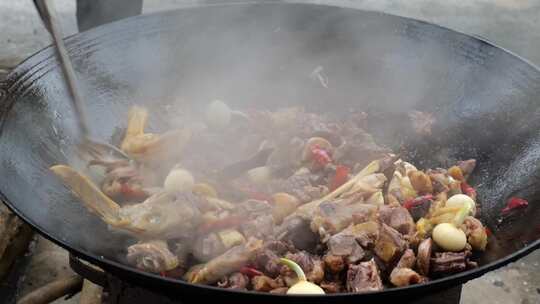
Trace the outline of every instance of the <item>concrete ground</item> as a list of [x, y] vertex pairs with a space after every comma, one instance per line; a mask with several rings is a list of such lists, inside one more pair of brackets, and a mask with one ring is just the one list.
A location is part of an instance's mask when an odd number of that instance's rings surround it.
[[[293, 2], [334, 3], [339, 5], [379, 11], [421, 19], [471, 34], [482, 36], [530, 60], [540, 66], [540, 0], [409, 0], [405, 1], [387, 0], [340, 0], [334, 1], [322, 0], [302, 1], [290, 1]], [[540, 251], [536, 251], [524, 259], [468, 283], [463, 288], [462, 303], [469, 304], [479, 303], [502, 304], [512, 303], [529, 304], [540, 303]], [[22, 1], [0, 0], [0, 70], [12, 67], [32, 53], [49, 44], [49, 39], [38, 18], [29, 0]], [[27, 270], [26, 281], [20, 286], [21, 293], [40, 285], [46, 278], [34, 276], [35, 272], [57, 274], [65, 272], [65, 253], [60, 249], [39, 238], [36, 252]], [[54, 0], [62, 18], [65, 35], [76, 33], [76, 25], [74, 13], [75, 7], [75, 0]], [[221, 2], [219, 1], [175, 0], [145, 0], [144, 13], [152, 12], [190, 5], [199, 2]], [[46, 267], [51, 267], [50, 271], [35, 270], [45, 265], [41, 260], [45, 251], [58, 263], [47, 263]], [[62, 300], [57, 302], [63, 304], [68, 303]], [[76, 298], [70, 301], [76, 303]]]

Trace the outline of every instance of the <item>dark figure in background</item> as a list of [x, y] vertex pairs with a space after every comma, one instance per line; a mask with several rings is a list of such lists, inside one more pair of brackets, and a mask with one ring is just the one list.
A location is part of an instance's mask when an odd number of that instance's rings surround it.
[[84, 31], [97, 26], [124, 18], [141, 14], [142, 10], [143, 0], [77, 0], [77, 12], [76, 12], [79, 31]]

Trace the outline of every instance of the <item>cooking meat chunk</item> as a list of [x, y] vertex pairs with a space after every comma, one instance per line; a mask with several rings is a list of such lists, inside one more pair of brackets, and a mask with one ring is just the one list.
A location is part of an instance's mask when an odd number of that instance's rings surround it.
[[430, 263], [432, 251], [433, 242], [431, 238], [429, 238], [424, 240], [420, 243], [418, 247], [417, 262], [417, 268], [420, 274], [426, 276], [429, 274], [430, 267]]
[[470, 263], [469, 258], [471, 254], [468, 250], [465, 252], [451, 252], [435, 253], [435, 257], [431, 259], [431, 273], [434, 275], [444, 275], [451, 274], [463, 271], [469, 268], [477, 267], [474, 263]]
[[188, 268], [189, 258], [192, 249], [191, 248], [191, 239], [179, 239], [171, 245], [171, 249], [174, 255], [177, 257], [178, 261], [178, 267], [184, 269], [184, 270]]
[[251, 283], [254, 291], [268, 292], [275, 289], [280, 288], [286, 286], [281, 278], [273, 279], [267, 276], [261, 275], [263, 276], [256, 276], [251, 279]]
[[345, 136], [345, 141], [341, 146], [337, 148], [334, 154], [334, 158], [339, 162], [351, 168], [356, 165], [363, 167], [367, 165], [370, 161], [384, 157], [386, 154], [391, 152], [389, 149], [379, 146], [370, 134], [359, 128], [355, 128], [354, 130]]
[[279, 262], [279, 258], [281, 257], [272, 251], [267, 249], [264, 249], [257, 253], [254, 259], [254, 263], [257, 269], [259, 269], [264, 273], [273, 278], [277, 277], [279, 274], [282, 266]]
[[339, 234], [330, 238], [328, 245], [329, 251], [332, 255], [341, 256], [345, 257], [348, 264], [355, 263], [359, 261], [363, 258], [365, 254], [363, 249], [358, 243], [353, 235], [345, 235], [347, 234], [339, 235]]
[[411, 215], [407, 209], [402, 207], [397, 207], [381, 206], [379, 210], [379, 216], [382, 222], [397, 230], [399, 232], [404, 235], [411, 235], [415, 230], [415, 224]]
[[375, 245], [375, 244], [379, 237], [380, 229], [380, 223], [373, 221], [367, 221], [362, 223], [351, 226], [345, 229], [343, 233], [354, 235], [358, 243], [364, 248], [368, 249], [372, 249]]
[[325, 264], [325, 269], [331, 273], [336, 274], [340, 273], [343, 269], [345, 269], [346, 264], [345, 260], [343, 256], [330, 254], [326, 254], [323, 258], [323, 260]]
[[374, 260], [369, 260], [371, 261], [361, 263], [357, 265], [350, 265], [347, 275], [346, 284], [346, 288], [348, 292], [363, 292], [383, 290], [383, 286], [379, 272], [376, 264]]
[[282, 224], [275, 230], [276, 239], [292, 243], [294, 247], [300, 250], [304, 250], [311, 251], [315, 248], [317, 244], [319, 239], [317, 235], [311, 230], [310, 225], [310, 221], [298, 216], [291, 216], [286, 218]]
[[141, 231], [141, 235], [148, 236], [155, 235], [165, 239], [182, 237], [190, 237], [195, 229], [201, 221], [201, 213], [197, 207], [201, 199], [196, 196], [188, 192], [176, 193], [160, 192], [148, 198], [142, 203], [122, 207], [118, 213], [121, 219], [129, 219], [131, 229]]
[[247, 238], [252, 237], [263, 240], [274, 235], [274, 221], [272, 215], [272, 206], [266, 201], [250, 199], [242, 202], [236, 206], [233, 212], [235, 216], [241, 218], [243, 222], [240, 227], [242, 234]]
[[414, 198], [413, 205], [409, 211], [414, 222], [418, 221], [420, 218], [425, 217], [428, 213], [433, 202], [433, 200], [431, 196], [422, 196], [415, 199]]
[[416, 259], [415, 255], [412, 249], [407, 249], [402, 256], [396, 266], [392, 271], [390, 275], [390, 282], [396, 286], [407, 286], [412, 284], [416, 284], [423, 281], [423, 277], [413, 270], [411, 269], [415, 266]]
[[273, 237], [274, 233], [274, 220], [272, 214], [267, 215], [259, 216], [245, 223], [241, 224], [241, 231], [243, 235], [247, 238], [252, 237], [264, 240], [270, 238], [268, 237]]
[[310, 202], [319, 198], [323, 196], [326, 190], [322, 187], [314, 185], [313, 181], [319, 178], [317, 176], [309, 173], [304, 174], [296, 174], [291, 176], [286, 179], [282, 180], [275, 180], [271, 182], [270, 181], [269, 190], [270, 193], [284, 192], [294, 196], [299, 199], [300, 203], [305, 203]]
[[355, 225], [354, 225], [347, 228], [341, 232], [330, 237], [327, 244], [328, 248], [328, 258], [324, 261], [332, 262], [334, 271], [338, 269], [339, 261], [336, 257], [341, 257], [345, 258], [345, 262], [349, 264], [358, 262], [366, 255], [362, 247], [369, 248], [374, 244], [378, 236], [379, 225], [375, 222], [367, 222]]
[[271, 214], [272, 210], [272, 206], [266, 201], [260, 200], [250, 199], [242, 202], [236, 205], [234, 210], [234, 214], [241, 217], [251, 219], [256, 218], [260, 216]]
[[311, 227], [312, 231], [317, 232], [324, 239], [343, 230], [352, 223], [358, 223], [372, 217], [375, 213], [377, 209], [377, 206], [359, 203], [347, 205], [334, 202], [325, 202], [320, 204], [318, 209], [311, 223]]
[[386, 224], [382, 224], [380, 230], [379, 237], [375, 245], [374, 252], [382, 261], [386, 263], [390, 263], [402, 254], [407, 247], [407, 243], [399, 232], [394, 229]]
[[[314, 283], [318, 284], [323, 280], [324, 276], [324, 264], [322, 260], [317, 256], [312, 255], [304, 251], [294, 253], [288, 253], [285, 257], [297, 263], [304, 271], [306, 275], [307, 280]], [[282, 270], [287, 277], [296, 279], [296, 275], [287, 267], [283, 267]]]
[[485, 229], [481, 222], [477, 219], [471, 216], [469, 216], [464, 220], [463, 227], [466, 234], [468, 243], [471, 245], [474, 250], [484, 251], [487, 245], [487, 234]]
[[344, 291], [343, 285], [341, 281], [324, 281], [320, 283], [320, 287], [328, 294], [345, 292]]
[[476, 166], [476, 160], [474, 159], [468, 159], [470, 160], [460, 161], [459, 161], [457, 165], [461, 170], [465, 178], [469, 178], [468, 177], [474, 170]]
[[254, 257], [256, 252], [262, 248], [262, 241], [254, 239], [250, 239], [247, 243], [233, 247], [221, 255], [213, 259], [194, 272], [190, 274], [190, 283], [213, 284], [223, 277], [231, 273], [239, 270], [243, 266], [247, 264]]
[[442, 169], [438, 168], [440, 169], [433, 169], [427, 170], [427, 174], [430, 178], [432, 182], [433, 188], [434, 193], [448, 192], [450, 189], [449, 185], [450, 183], [446, 169]]
[[396, 266], [396, 268], [413, 268], [415, 264], [416, 260], [416, 258], [413, 250], [411, 249], [407, 249], [403, 254], [398, 262]]
[[220, 238], [217, 233], [212, 233], [205, 235], [201, 236], [196, 239], [193, 248], [193, 254], [195, 258], [199, 261], [204, 262], [208, 261], [217, 256], [225, 252], [227, 249]]
[[129, 263], [134, 265], [138, 268], [142, 270], [154, 273], [158, 273], [174, 269], [178, 266], [178, 258], [170, 251], [166, 242], [161, 240], [156, 240], [148, 242], [136, 244], [128, 247], [127, 259]]
[[282, 266], [279, 261], [280, 257], [285, 255], [288, 252], [296, 252], [295, 248], [283, 242], [277, 241], [270, 241], [265, 243], [264, 247], [256, 253], [253, 262], [257, 268], [270, 277], [275, 278], [279, 275]]
[[390, 282], [394, 285], [399, 287], [412, 285], [413, 284], [417, 284], [423, 282], [425, 279], [415, 271], [409, 268], [394, 268], [390, 275]]
[[235, 272], [228, 277], [224, 277], [223, 280], [222, 280], [217, 283], [218, 287], [230, 289], [241, 290], [246, 290], [249, 283], [249, 278], [245, 275], [239, 272]]

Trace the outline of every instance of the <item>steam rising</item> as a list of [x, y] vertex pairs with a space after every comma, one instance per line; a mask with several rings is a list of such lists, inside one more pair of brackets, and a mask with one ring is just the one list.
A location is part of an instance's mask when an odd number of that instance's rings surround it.
[[[109, 25], [87, 33], [90, 40], [75, 60], [92, 102], [89, 110], [97, 136], [109, 139], [116, 128], [125, 126], [128, 106], [135, 104], [147, 106], [151, 112], [150, 130], [159, 130], [184, 126], [188, 123], [179, 119], [179, 113], [192, 112], [203, 121], [205, 108], [215, 99], [223, 100], [233, 109], [259, 108], [272, 110], [283, 107], [302, 106], [313, 112], [343, 114], [351, 108], [388, 115], [389, 119], [373, 119], [377, 140], [396, 146], [400, 139], [399, 129], [405, 122], [399, 120], [413, 110], [447, 113], [466, 97], [487, 98], [471, 90], [467, 83], [473, 78], [481, 90], [488, 82], [477, 78], [485, 72], [485, 64], [495, 65], [477, 44], [458, 34], [452, 34], [436, 27], [385, 15], [318, 6], [234, 6], [201, 9], [187, 9]], [[80, 206], [75, 206], [65, 194], [58, 194], [63, 216], [67, 216], [66, 223], [61, 224], [60, 214], [50, 214], [56, 232], [71, 243], [101, 254], [107, 244], [115, 244], [106, 238], [114, 238], [96, 224]], [[435, 115], [442, 130], [454, 127], [457, 119]], [[450, 157], [463, 152], [462, 146], [456, 145], [447, 151]], [[494, 87], [491, 95], [507, 95], [506, 87]], [[62, 121], [56, 128], [68, 128]], [[104, 42], [91, 44], [93, 38]], [[474, 119], [476, 111], [468, 113]]]

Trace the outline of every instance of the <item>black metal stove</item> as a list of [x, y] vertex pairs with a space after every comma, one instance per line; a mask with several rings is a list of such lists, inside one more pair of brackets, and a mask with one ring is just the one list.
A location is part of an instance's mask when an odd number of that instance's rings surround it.
[[[174, 299], [145, 288], [131, 284], [75, 257], [70, 254], [70, 267], [77, 273], [86, 279], [104, 288], [104, 304], [135, 304], [144, 303], [177, 304], [191, 302], [191, 299], [175, 298]], [[438, 292], [434, 292], [409, 301], [400, 301], [401, 304], [430, 304], [434, 303], [443, 304], [460, 304], [462, 285], [456, 287]], [[235, 300], [231, 298], [231, 303]]]

